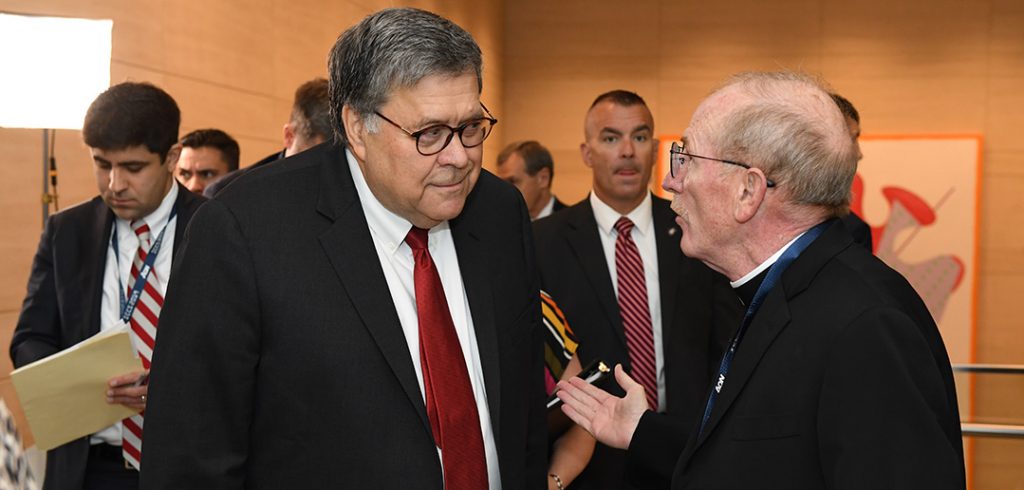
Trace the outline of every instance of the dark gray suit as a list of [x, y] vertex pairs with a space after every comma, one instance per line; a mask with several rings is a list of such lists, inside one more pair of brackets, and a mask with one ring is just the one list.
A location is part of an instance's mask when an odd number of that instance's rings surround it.
[[[341, 146], [322, 145], [275, 164], [256, 169], [227, 188], [195, 215], [168, 294], [152, 371], [142, 470], [142, 488], [442, 488], [441, 468], [408, 346]], [[483, 170], [460, 215], [450, 223], [475, 329], [504, 489], [537, 488], [543, 484], [546, 444], [539, 299], [528, 214], [516, 190]]]

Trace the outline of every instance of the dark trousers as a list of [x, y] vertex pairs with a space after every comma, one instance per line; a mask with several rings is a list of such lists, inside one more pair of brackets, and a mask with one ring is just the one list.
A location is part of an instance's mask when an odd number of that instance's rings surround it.
[[137, 490], [139, 486], [139, 474], [137, 470], [126, 467], [121, 447], [102, 443], [90, 446], [84, 486], [84, 490]]

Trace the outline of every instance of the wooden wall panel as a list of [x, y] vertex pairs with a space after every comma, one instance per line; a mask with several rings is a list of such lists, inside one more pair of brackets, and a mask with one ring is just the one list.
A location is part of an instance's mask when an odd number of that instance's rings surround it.
[[[1024, 286], [1024, 229], [1019, 218], [1024, 211], [1024, 19], [1024, 3], [1017, 0], [923, 0], [896, 2], [889, 0], [807, 0], [698, 2], [693, 0], [646, 0], [625, 4], [613, 0], [567, 1], [522, 0], [506, 3], [505, 40], [506, 141], [535, 138], [552, 149], [556, 162], [555, 193], [568, 202], [584, 197], [589, 188], [590, 174], [577, 153], [587, 104], [601, 91], [618, 87], [636, 90], [652, 106], [658, 134], [681, 134], [698, 102], [728, 75], [742, 70], [801, 69], [821, 75], [859, 107], [865, 134], [961, 133], [985, 136], [981, 207], [980, 276], [976, 361], [1024, 364], [1024, 341], [1015, 296]], [[1024, 488], [1024, 471], [1008, 463], [1024, 460], [1024, 441], [976, 440], [972, 488]], [[976, 384], [976, 414], [1024, 425], [1024, 378], [1007, 379], [978, 376]], [[655, 176], [651, 186], [658, 186], [661, 176]]]

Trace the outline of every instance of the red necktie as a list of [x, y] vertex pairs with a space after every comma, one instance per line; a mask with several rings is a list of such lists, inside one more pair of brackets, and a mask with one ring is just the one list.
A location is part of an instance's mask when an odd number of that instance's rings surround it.
[[421, 363], [427, 412], [435, 442], [441, 450], [444, 476], [444, 488], [448, 490], [479, 489], [488, 487], [486, 461], [478, 413], [465, 360], [448, 306], [438, 272], [428, 250], [428, 230], [412, 227], [405, 240], [413, 251], [415, 293], [419, 327]]
[[618, 291], [618, 303], [625, 333], [630, 360], [632, 377], [645, 388], [645, 392], [650, 409], [657, 411], [658, 405], [658, 396], [653, 333], [643, 263], [637, 247], [631, 236], [634, 223], [626, 217], [622, 217], [614, 224], [618, 233], [615, 248], [615, 257]]
[[[164, 299], [155, 286], [157, 278], [155, 268], [150, 272], [130, 319], [131, 334], [137, 341], [133, 343], [138, 349], [143, 368], [149, 369], [155, 340], [158, 321]], [[144, 412], [123, 420], [122, 441], [123, 456], [128, 463], [138, 469], [141, 461], [143, 424]], [[139, 273], [147, 256], [151, 237], [150, 229], [144, 221], [136, 220], [130, 224], [139, 241], [139, 248], [133, 260], [130, 275], [130, 287], [134, 287]]]

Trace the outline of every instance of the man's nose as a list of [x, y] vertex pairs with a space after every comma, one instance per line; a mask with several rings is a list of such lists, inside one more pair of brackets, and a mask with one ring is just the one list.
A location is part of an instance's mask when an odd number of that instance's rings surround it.
[[628, 138], [624, 138], [620, 147], [620, 151], [621, 157], [626, 158], [630, 158], [634, 156], [635, 152], [635, 145], [632, 139]]
[[468, 152], [466, 148], [462, 143], [459, 134], [453, 134], [452, 139], [449, 143], [437, 156], [438, 162], [442, 164], [455, 166], [460, 168], [466, 166], [469, 162]]
[[117, 168], [118, 167], [114, 167], [110, 170], [108, 188], [115, 193], [121, 192], [127, 188], [127, 180], [124, 171]]

